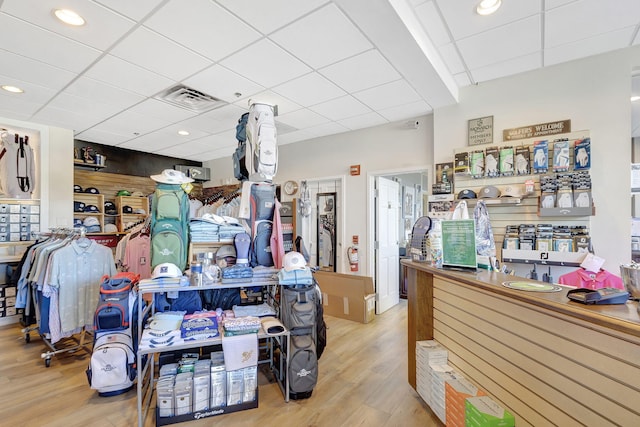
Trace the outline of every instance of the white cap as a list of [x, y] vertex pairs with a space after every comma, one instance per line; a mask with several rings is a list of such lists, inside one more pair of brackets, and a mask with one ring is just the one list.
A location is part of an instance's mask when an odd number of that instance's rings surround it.
[[91, 226], [100, 225], [100, 224], [99, 220], [95, 217], [87, 217], [86, 219], [85, 217], [83, 224], [88, 227]]
[[283, 266], [284, 270], [288, 272], [295, 270], [304, 270], [306, 267], [306, 262], [302, 254], [298, 252], [292, 251], [285, 254], [283, 261]]
[[195, 180], [187, 177], [182, 171], [171, 169], [165, 169], [161, 174], [155, 175], [150, 176], [151, 179], [157, 182], [169, 184], [182, 184], [189, 183]]
[[501, 193], [500, 197], [521, 197], [522, 195], [521, 190], [519, 185], [511, 185], [504, 187]]
[[105, 232], [111, 233], [112, 232], [117, 232], [118, 230], [115, 224], [105, 224]]
[[171, 263], [162, 263], [157, 265], [154, 269], [152, 273], [152, 278], [156, 279], [157, 278], [164, 278], [162, 277], [171, 278], [175, 278], [182, 277], [182, 271], [175, 264]]

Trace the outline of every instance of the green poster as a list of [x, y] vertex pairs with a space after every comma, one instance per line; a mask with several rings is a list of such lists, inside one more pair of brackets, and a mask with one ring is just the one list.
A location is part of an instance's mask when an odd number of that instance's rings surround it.
[[476, 269], [477, 265], [475, 238], [475, 223], [473, 219], [465, 219], [463, 220], [442, 220], [442, 227], [443, 263], [444, 267], [451, 266]]

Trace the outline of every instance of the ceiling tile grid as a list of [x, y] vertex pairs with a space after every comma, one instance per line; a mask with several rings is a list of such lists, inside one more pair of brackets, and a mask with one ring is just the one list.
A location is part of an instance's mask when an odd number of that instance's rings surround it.
[[[0, 116], [74, 129], [77, 139], [203, 161], [231, 154], [236, 145], [235, 126], [240, 115], [248, 110], [249, 100], [277, 105], [278, 143], [283, 145], [340, 132], [415, 118], [457, 100], [457, 88], [640, 43], [640, 1], [554, 0], [505, 0], [496, 13], [483, 18], [474, 12], [479, 0], [225, 0], [192, 0], [187, 3], [177, 0], [2, 0], [0, 4], [0, 85], [10, 84], [26, 90], [20, 95], [0, 91]], [[223, 106], [202, 112], [185, 105], [181, 108], [158, 98], [161, 93], [180, 84], [224, 101]], [[52, 11], [58, 7], [73, 8], [87, 20], [83, 27], [68, 27], [55, 20]], [[178, 137], [176, 130], [189, 130], [189, 138]]]

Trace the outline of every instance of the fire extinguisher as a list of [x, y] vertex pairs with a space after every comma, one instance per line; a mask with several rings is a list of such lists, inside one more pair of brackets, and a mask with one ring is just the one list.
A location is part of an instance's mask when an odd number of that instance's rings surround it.
[[359, 268], [358, 263], [359, 263], [358, 256], [358, 248], [354, 246], [350, 246], [347, 250], [348, 257], [350, 265], [350, 271], [355, 272], [357, 272]]

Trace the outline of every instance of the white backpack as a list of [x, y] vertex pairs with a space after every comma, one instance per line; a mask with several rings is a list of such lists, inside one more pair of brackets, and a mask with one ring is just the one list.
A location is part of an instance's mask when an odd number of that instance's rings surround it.
[[95, 341], [91, 358], [90, 364], [87, 370], [87, 378], [92, 389], [98, 390], [100, 396], [111, 396], [123, 393], [132, 388], [136, 373], [136, 357], [133, 348], [132, 338], [129, 331], [124, 331], [100, 333]]
[[278, 151], [276, 138], [277, 134], [275, 124], [273, 107], [267, 104], [253, 103], [250, 107], [248, 121], [246, 127], [247, 146], [246, 155], [246, 165], [249, 176], [249, 181], [257, 182], [266, 181], [271, 181], [276, 174], [277, 170]]

